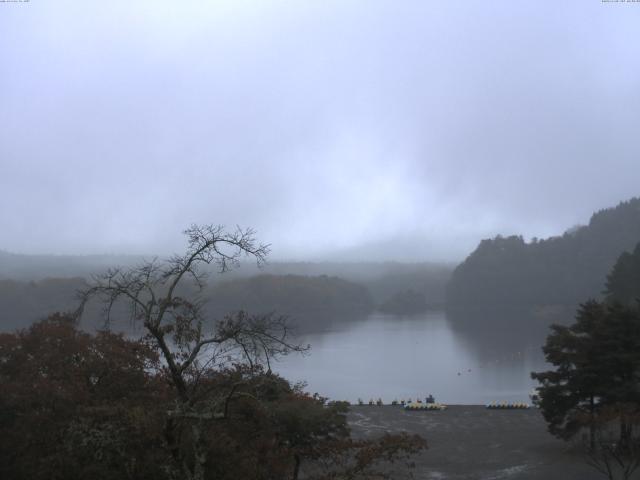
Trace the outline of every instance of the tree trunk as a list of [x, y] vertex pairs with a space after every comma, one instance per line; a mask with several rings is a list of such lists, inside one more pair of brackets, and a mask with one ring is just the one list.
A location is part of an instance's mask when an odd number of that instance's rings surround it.
[[298, 454], [294, 454], [294, 460], [295, 462], [293, 475], [292, 480], [298, 480], [300, 466], [301, 462], [301, 458]]
[[204, 480], [205, 476], [205, 466], [207, 458], [207, 453], [206, 446], [203, 445], [202, 436], [200, 425], [194, 424], [192, 427], [194, 458], [193, 480]]
[[594, 397], [592, 394], [590, 397], [590, 414], [589, 437], [589, 441], [590, 451], [594, 451], [596, 447], [596, 443], [595, 438], [596, 434], [595, 415], [595, 404]]
[[176, 425], [174, 419], [170, 418], [166, 418], [164, 429], [164, 437], [168, 448], [175, 463], [178, 468], [182, 468], [183, 464], [183, 461], [179, 446], [177, 442], [176, 435]]
[[620, 430], [619, 445], [622, 450], [625, 451], [630, 447], [630, 445], [632, 426], [626, 420], [623, 413], [620, 419]]

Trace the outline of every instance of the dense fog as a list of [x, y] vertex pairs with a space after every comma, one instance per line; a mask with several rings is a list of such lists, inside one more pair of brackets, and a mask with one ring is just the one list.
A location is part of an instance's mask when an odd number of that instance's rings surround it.
[[556, 2], [473, 1], [454, 5], [444, 2], [260, 2], [226, 1], [151, 2], [90, 4], [67, 1], [1, 5], [0, 28], [2, 75], [0, 79], [0, 157], [1, 249], [16, 253], [119, 254], [170, 254], [183, 248], [180, 232], [194, 222], [255, 227], [261, 240], [272, 244], [272, 258], [283, 260], [343, 260], [461, 261], [482, 238], [519, 233], [527, 238], [558, 235], [573, 225], [587, 223], [592, 212], [637, 195], [640, 150], [636, 133], [640, 108], [640, 44], [637, 40], [640, 11], [636, 5], [578, 1]]
[[640, 61], [640, 0], [505, 1], [343, 0], [147, 0], [104, 2], [0, 0], [0, 479], [296, 480], [537, 478], [588, 479], [640, 469]]

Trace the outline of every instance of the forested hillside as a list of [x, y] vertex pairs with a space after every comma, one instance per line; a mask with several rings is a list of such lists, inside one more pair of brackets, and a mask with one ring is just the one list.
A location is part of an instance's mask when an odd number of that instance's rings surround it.
[[278, 275], [291, 274], [295, 275], [316, 276], [325, 275], [331, 277], [338, 277], [365, 286], [371, 295], [375, 305], [381, 305], [391, 299], [396, 295], [412, 290], [424, 295], [424, 301], [431, 305], [442, 305], [445, 300], [445, 289], [455, 265], [446, 263], [424, 262], [411, 263], [397, 262], [273, 262], [264, 266], [263, 273]]
[[[288, 275], [260, 275], [215, 283], [207, 287], [198, 296], [205, 302], [205, 309], [211, 318], [220, 318], [231, 312], [242, 310], [252, 313], [273, 313], [292, 317], [290, 322], [309, 328], [319, 327], [334, 320], [358, 318], [372, 311], [373, 302], [367, 289], [361, 285], [335, 277]], [[0, 280], [0, 304], [4, 305], [0, 317], [0, 331], [10, 331], [28, 326], [35, 321], [45, 318], [53, 312], [74, 310], [78, 307], [77, 290], [86, 286], [86, 281], [81, 278], [47, 279], [37, 281]], [[103, 322], [100, 309], [91, 306], [85, 313], [82, 326], [90, 329], [101, 326]], [[113, 326], [117, 331], [129, 329], [128, 313], [124, 306], [116, 304], [113, 316], [116, 322]], [[195, 290], [191, 290], [179, 293], [189, 298], [198, 295]]]
[[618, 259], [610, 273], [607, 277], [605, 295], [606, 293], [606, 300], [610, 303], [618, 303], [629, 306], [635, 305], [640, 299], [640, 241], [632, 252], [624, 252]]
[[238, 279], [214, 285], [206, 294], [208, 311], [217, 316], [239, 310], [260, 314], [272, 312], [283, 315], [291, 316], [294, 324], [307, 326], [311, 323], [330, 323], [333, 319], [345, 316], [356, 317], [365, 315], [373, 309], [373, 302], [367, 289], [360, 285], [337, 277], [289, 275], [260, 275], [245, 279]]
[[520, 236], [498, 237], [491, 240], [483, 240], [472, 254], [455, 269], [447, 288], [447, 302], [449, 307], [471, 307], [545, 305], [571, 305], [580, 303], [589, 298], [600, 298], [605, 287], [605, 278], [623, 251], [631, 251], [640, 240], [640, 198], [634, 198], [613, 208], [605, 209], [593, 214], [588, 225], [569, 230], [561, 236], [527, 242]]
[[[202, 295], [213, 315], [219, 316], [241, 308], [251, 312], [263, 312], [270, 311], [291, 316], [297, 322], [311, 327], [334, 320], [354, 318], [369, 312], [376, 306], [395, 313], [407, 313], [407, 306], [397, 302], [412, 291], [420, 304], [437, 307], [444, 303], [445, 287], [453, 267], [447, 264], [425, 263], [371, 262], [350, 263], [328, 262], [272, 262], [259, 269], [247, 262], [240, 265], [238, 269], [219, 275], [212, 268], [210, 272], [209, 285]], [[20, 255], [0, 251], [0, 301], [4, 307], [0, 315], [0, 330], [7, 331], [26, 326], [56, 311], [66, 311], [76, 308], [75, 292], [95, 275], [114, 267], [125, 267], [139, 264], [144, 258], [137, 256], [82, 256]], [[98, 312], [89, 311], [84, 319], [91, 327], [102, 325]]]
[[35, 321], [45, 319], [52, 313], [58, 311], [66, 311], [76, 308], [78, 302], [76, 294], [77, 290], [86, 286], [85, 280], [81, 278], [63, 278], [32, 281], [0, 280], [0, 304], [2, 308], [0, 315], [0, 331], [10, 331], [28, 326]]

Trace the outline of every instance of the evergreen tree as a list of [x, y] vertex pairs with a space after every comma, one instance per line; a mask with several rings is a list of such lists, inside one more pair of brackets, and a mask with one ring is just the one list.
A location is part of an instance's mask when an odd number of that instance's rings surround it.
[[597, 404], [597, 398], [602, 389], [600, 383], [602, 376], [601, 366], [598, 360], [599, 350], [593, 334], [597, 323], [601, 322], [604, 315], [604, 307], [596, 301], [589, 301], [579, 307], [575, 324], [570, 326], [551, 325], [552, 332], [548, 337], [543, 349], [547, 362], [554, 365], [557, 369], [544, 372], [532, 373], [532, 378], [538, 380], [542, 385], [540, 389], [541, 397], [540, 406], [551, 433], [563, 439], [571, 438], [586, 425], [590, 427], [591, 441], [594, 442], [594, 422]]
[[[531, 377], [541, 382], [541, 408], [551, 433], [563, 439], [571, 438], [584, 428], [589, 428], [592, 448], [594, 444], [595, 427], [599, 422], [598, 415], [606, 407], [610, 412], [611, 406], [632, 405], [638, 411], [640, 403], [640, 309], [617, 304], [613, 305], [589, 301], [579, 307], [575, 323], [569, 327], [554, 325], [543, 349], [548, 362], [555, 366], [555, 370], [533, 373]], [[620, 416], [620, 444], [629, 444], [632, 426]]]
[[625, 252], [619, 257], [611, 272], [607, 277], [605, 294], [608, 302], [612, 303], [616, 302], [627, 305], [633, 304], [640, 299], [640, 243], [638, 243], [632, 253]]

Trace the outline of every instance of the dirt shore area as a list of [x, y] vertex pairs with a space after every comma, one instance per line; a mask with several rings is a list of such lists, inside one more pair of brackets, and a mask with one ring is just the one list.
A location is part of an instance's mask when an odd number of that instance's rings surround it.
[[482, 406], [451, 406], [445, 411], [407, 411], [397, 406], [352, 406], [348, 417], [354, 436], [362, 438], [374, 437], [386, 432], [392, 433], [407, 432], [419, 434], [428, 440], [429, 448], [414, 459], [416, 464], [412, 477], [423, 480], [497, 480], [501, 479], [518, 480], [542, 479], [547, 480], [601, 480], [607, 478], [586, 464], [579, 451], [570, 445], [551, 436], [546, 430], [546, 425], [541, 414], [537, 409], [519, 410], [490, 410]]

